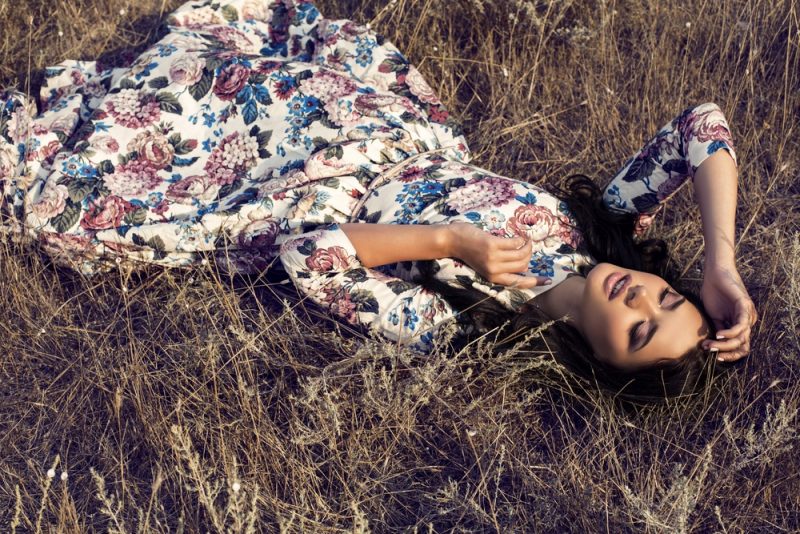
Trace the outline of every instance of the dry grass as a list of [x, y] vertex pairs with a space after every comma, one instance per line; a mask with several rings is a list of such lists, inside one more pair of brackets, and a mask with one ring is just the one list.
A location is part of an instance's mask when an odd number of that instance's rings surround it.
[[[492, 358], [487, 343], [451, 358], [437, 353], [423, 359], [390, 345], [348, 334], [297, 302], [289, 288], [264, 278], [228, 280], [211, 267], [190, 273], [154, 269], [138, 273], [119, 272], [92, 279], [53, 268], [33, 250], [8, 243], [0, 247], [0, 525], [3, 532], [278, 532], [445, 532], [788, 532], [800, 528], [800, 459], [797, 430], [800, 393], [800, 156], [797, 126], [800, 115], [800, 4], [793, 0], [737, 0], [733, 2], [634, 0], [318, 0], [325, 15], [370, 21], [411, 57], [463, 122], [478, 165], [536, 183], [580, 170], [604, 180], [650, 133], [685, 106], [713, 99], [730, 118], [742, 166], [738, 223], [740, 269], [760, 312], [751, 356], [715, 392], [695, 402], [630, 411], [565, 379], [546, 354], [509, 353]], [[35, 91], [44, 65], [144, 46], [155, 41], [157, 21], [179, 4], [173, 0], [0, 1], [0, 81]], [[698, 213], [685, 189], [653, 228], [671, 242], [687, 279], [699, 281], [702, 252]]]

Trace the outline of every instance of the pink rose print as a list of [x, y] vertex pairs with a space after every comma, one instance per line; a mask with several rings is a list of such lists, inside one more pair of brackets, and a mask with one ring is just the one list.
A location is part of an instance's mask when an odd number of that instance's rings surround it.
[[119, 149], [118, 141], [110, 135], [94, 135], [90, 140], [90, 146], [96, 150], [106, 153], [116, 153]]
[[333, 287], [326, 287], [322, 290], [324, 295], [321, 300], [324, 304], [328, 305], [329, 309], [333, 314], [343, 318], [352, 324], [357, 324], [357, 305], [352, 301], [349, 293], [341, 288]]
[[242, 230], [238, 237], [239, 245], [244, 248], [249, 248], [266, 249], [274, 245], [276, 237], [279, 231], [279, 225], [277, 220], [272, 218], [257, 220], [250, 223]]
[[39, 199], [31, 208], [34, 214], [41, 219], [48, 219], [56, 216], [60, 214], [64, 211], [66, 204], [66, 200], [68, 197], [68, 190], [66, 185], [54, 185], [50, 182], [48, 182], [41, 194]]
[[699, 120], [694, 124], [693, 133], [700, 142], [705, 142], [719, 140], [726, 142], [729, 146], [733, 148], [733, 142], [731, 134], [728, 128], [723, 124], [719, 122], [711, 122], [707, 114], [703, 116], [703, 120]]
[[171, 65], [169, 70], [170, 80], [174, 83], [186, 86], [190, 86], [195, 84], [202, 78], [205, 61], [197, 56], [188, 53], [180, 55]]
[[18, 151], [16, 147], [10, 144], [2, 142], [0, 138], [0, 181], [15, 174], [18, 163]]
[[208, 176], [204, 175], [194, 175], [182, 179], [169, 185], [165, 196], [169, 199], [177, 203], [187, 205], [193, 205], [193, 198], [203, 202], [211, 202], [216, 198], [221, 186], [212, 182]]
[[238, 63], [234, 63], [224, 68], [216, 78], [213, 89], [213, 93], [222, 100], [227, 101], [233, 100], [246, 83], [250, 73], [250, 69]]
[[160, 119], [160, 107], [154, 94], [134, 89], [122, 89], [121, 91], [111, 96], [106, 103], [106, 107], [109, 114], [114, 117], [117, 123], [128, 128], [142, 128], [148, 126], [156, 121]]
[[729, 144], [730, 148], [734, 146], [730, 132], [723, 122], [724, 118], [716, 107], [707, 111], [697, 113], [693, 111], [686, 115], [678, 126], [682, 136], [686, 142], [690, 141], [694, 136], [700, 142], [705, 142], [717, 140], [721, 140]]
[[238, 177], [243, 175], [258, 162], [258, 153], [259, 147], [257, 139], [246, 133], [234, 132], [223, 139], [218, 146], [214, 148], [206, 163], [204, 168], [213, 182], [221, 186], [233, 183]]
[[567, 216], [560, 214], [558, 217], [559, 227], [559, 231], [558, 235], [560, 240], [564, 243], [575, 249], [579, 247], [582, 241], [582, 237], [580, 233], [573, 225]]
[[158, 169], [162, 169], [172, 162], [174, 155], [174, 147], [163, 134], [150, 131], [144, 131], [139, 133], [128, 143], [127, 148], [129, 152], [135, 152], [139, 154], [139, 159], [147, 161], [152, 166]]
[[242, 7], [242, 18], [247, 21], [250, 20], [255, 20], [265, 22], [271, 21], [274, 12], [269, 8], [267, 3], [260, 0], [247, 0]]
[[542, 206], [530, 204], [518, 207], [515, 211], [514, 216], [508, 220], [507, 227], [510, 233], [521, 236], [529, 236], [533, 244], [533, 250], [538, 251], [556, 244], [560, 229], [558, 218], [549, 210]]
[[411, 93], [418, 97], [423, 102], [431, 104], [439, 104], [440, 102], [438, 97], [419, 71], [414, 66], [410, 66], [405, 81], [408, 86]]
[[46, 232], [41, 232], [38, 237], [44, 252], [53, 256], [66, 255], [72, 257], [91, 257], [94, 248], [89, 237], [66, 233]]
[[134, 210], [133, 205], [118, 196], [111, 195], [91, 201], [88, 209], [84, 215], [80, 223], [81, 227], [87, 230], [104, 230], [110, 228], [114, 228], [119, 226], [125, 214]]
[[328, 248], [321, 248], [314, 250], [310, 256], [306, 258], [305, 263], [309, 269], [319, 272], [327, 272], [336, 269], [346, 268], [350, 265], [350, 261], [348, 253], [343, 247], [337, 246], [333, 246]]
[[222, 43], [224, 48], [246, 53], [258, 53], [259, 49], [244, 33], [230, 26], [225, 25], [222, 25], [211, 28], [212, 35]]
[[51, 141], [40, 150], [40, 157], [47, 163], [52, 164], [58, 151], [62, 148], [61, 142], [56, 140]]

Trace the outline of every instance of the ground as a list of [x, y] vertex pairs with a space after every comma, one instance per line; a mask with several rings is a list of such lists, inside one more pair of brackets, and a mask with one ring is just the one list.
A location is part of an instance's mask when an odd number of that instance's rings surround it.
[[[266, 277], [228, 279], [211, 266], [191, 273], [158, 269], [88, 278], [54, 267], [34, 249], [7, 241], [0, 245], [0, 528], [5, 532], [198, 532], [202, 531], [363, 532], [788, 532], [800, 528], [800, 456], [797, 430], [800, 393], [800, 155], [796, 132], [800, 113], [800, 4], [793, 0], [686, 3], [676, 0], [319, 0], [325, 16], [369, 22], [409, 56], [463, 124], [477, 164], [507, 176], [538, 183], [581, 171], [603, 183], [650, 134], [683, 108], [706, 101], [718, 102], [730, 121], [741, 166], [736, 249], [739, 268], [759, 312], [751, 354], [700, 399], [632, 410], [566, 377], [547, 351], [492, 354], [489, 341], [456, 355], [436, 354], [424, 358], [347, 331], [298, 301], [290, 288]], [[31, 0], [21, 3], [0, 0], [0, 83], [36, 93], [43, 67], [68, 58], [89, 59], [140, 49], [156, 39], [158, 23], [180, 3], [173, 0]], [[686, 187], [649, 231], [669, 241], [684, 282], [696, 285], [702, 278], [703, 248], [698, 212]]]

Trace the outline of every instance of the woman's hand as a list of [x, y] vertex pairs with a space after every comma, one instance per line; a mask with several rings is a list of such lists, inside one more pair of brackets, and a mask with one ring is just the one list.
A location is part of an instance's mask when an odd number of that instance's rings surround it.
[[463, 261], [491, 283], [523, 289], [549, 284], [553, 281], [546, 277], [518, 274], [527, 272], [532, 253], [532, 243], [528, 239], [521, 237], [509, 238], [494, 236], [468, 223], [451, 223], [449, 227], [452, 237], [450, 255]]
[[745, 356], [750, 350], [751, 327], [757, 319], [757, 313], [735, 265], [726, 264], [724, 265], [706, 266], [701, 294], [702, 300], [707, 312], [712, 319], [717, 329], [717, 341], [708, 340], [704, 342], [705, 349], [719, 349], [718, 360], [728, 362], [735, 361]]

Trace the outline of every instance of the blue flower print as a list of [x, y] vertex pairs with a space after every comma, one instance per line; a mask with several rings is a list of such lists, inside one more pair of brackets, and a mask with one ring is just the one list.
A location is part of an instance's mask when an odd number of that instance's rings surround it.
[[529, 263], [529, 270], [535, 275], [553, 277], [554, 275], [554, 258], [552, 255], [548, 255], [541, 253], [535, 253]]
[[356, 37], [355, 42], [357, 46], [356, 51], [356, 63], [363, 67], [367, 67], [373, 62], [373, 55], [372, 50], [378, 46], [376, 40], [368, 37]]
[[80, 161], [77, 157], [73, 156], [62, 163], [62, 172], [68, 176], [75, 177], [92, 178], [97, 176], [98, 172], [94, 166], [88, 165]]

